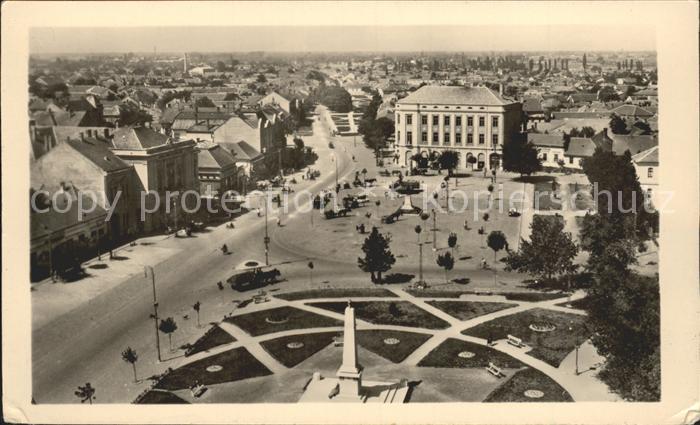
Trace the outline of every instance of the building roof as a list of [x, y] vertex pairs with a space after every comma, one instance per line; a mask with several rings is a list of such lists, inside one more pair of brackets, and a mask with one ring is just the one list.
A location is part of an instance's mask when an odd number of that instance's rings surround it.
[[81, 154], [86, 158], [106, 172], [112, 172], [131, 167], [109, 150], [108, 144], [105, 141], [95, 138], [88, 137], [83, 139], [67, 139], [66, 143]]
[[233, 154], [223, 147], [216, 144], [209, 144], [205, 145], [199, 145], [200, 149], [198, 155], [198, 168], [220, 168], [222, 169], [231, 166], [235, 166], [236, 161]]
[[234, 155], [236, 162], [249, 162], [254, 161], [263, 155], [252, 146], [245, 141], [241, 141], [233, 143], [221, 143], [221, 145], [230, 150]]
[[112, 144], [115, 149], [136, 150], [144, 150], [155, 147], [164, 145], [168, 143], [168, 137], [151, 129], [143, 127], [126, 127], [116, 129], [112, 140]]
[[654, 113], [647, 110], [636, 105], [626, 104], [619, 106], [611, 111], [611, 112], [621, 116], [646, 117], [650, 117], [654, 115]]
[[632, 155], [634, 155], [650, 149], [653, 147], [658, 146], [658, 137], [655, 135], [619, 135], [613, 134], [612, 137], [613, 143], [612, 148], [616, 155], [622, 155], [624, 152], [629, 150]]
[[529, 97], [524, 99], [523, 106], [523, 111], [527, 113], [539, 113], [543, 112], [543, 108], [540, 99], [533, 97]]
[[658, 149], [658, 145], [636, 154], [632, 156], [632, 162], [640, 164], [658, 164], [659, 162]]
[[539, 147], [551, 147], [564, 148], [564, 142], [562, 134], [559, 133], [555, 134], [527, 133], [527, 141], [533, 143], [534, 146]]
[[427, 85], [418, 89], [403, 99], [399, 100], [398, 104], [415, 104], [424, 103], [429, 104], [462, 105], [499, 106], [512, 104], [516, 102], [504, 98], [492, 90], [486, 87], [443, 86], [433, 86]]
[[588, 157], [592, 156], [596, 148], [596, 144], [589, 138], [575, 137], [571, 137], [568, 148], [565, 153], [567, 156], [582, 157]]

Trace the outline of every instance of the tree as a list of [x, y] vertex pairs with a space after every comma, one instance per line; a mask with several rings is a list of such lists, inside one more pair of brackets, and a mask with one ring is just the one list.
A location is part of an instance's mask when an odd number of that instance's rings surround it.
[[445, 270], [445, 281], [447, 285], [449, 283], [448, 276], [448, 272], [453, 269], [454, 265], [454, 258], [450, 252], [445, 252], [444, 254], [438, 255], [437, 261], [437, 265], [441, 267]]
[[598, 100], [602, 102], [607, 102], [616, 101], [620, 100], [618, 95], [613, 88], [609, 86], [605, 86], [598, 91]]
[[371, 279], [373, 283], [382, 283], [382, 273], [388, 271], [396, 261], [394, 256], [389, 249], [390, 237], [381, 235], [377, 228], [373, 227], [371, 233], [365, 240], [362, 247], [364, 258], [358, 258], [358, 265], [362, 270], [371, 274]]
[[454, 170], [458, 165], [460, 156], [459, 152], [452, 150], [443, 151], [438, 160], [439, 165], [440, 169], [448, 169], [448, 175], [452, 175]]
[[624, 135], [629, 133], [626, 122], [622, 118], [615, 114], [611, 114], [610, 118], [609, 127], [613, 134], [620, 134]]
[[530, 226], [531, 230], [530, 240], [521, 239], [519, 252], [510, 252], [506, 259], [507, 269], [533, 274], [550, 282], [556, 276], [573, 272], [576, 267], [573, 262], [578, 252], [578, 248], [574, 242], [571, 234], [564, 231], [564, 221], [559, 217], [553, 220], [546, 216], [535, 215]]
[[497, 252], [499, 251], [507, 246], [507, 241], [504, 234], [500, 231], [492, 231], [487, 238], [487, 245], [493, 250], [494, 254], [494, 268], [493, 266], [494, 274], [494, 285], [496, 284], [497, 278], [497, 268], [496, 264], [497, 258]]
[[520, 134], [508, 143], [504, 144], [503, 151], [502, 165], [504, 170], [518, 173], [522, 176], [529, 175], [542, 169], [541, 161], [538, 157], [538, 152], [532, 142], [527, 142], [527, 134]]
[[321, 85], [316, 91], [313, 96], [313, 98], [330, 109], [336, 112], [343, 113], [352, 111], [353, 108], [352, 103], [352, 98], [349, 92], [341, 87], [335, 86], [331, 86]]
[[81, 403], [84, 403], [86, 401], [88, 401], [90, 405], [95, 397], [94, 395], [95, 393], [95, 389], [89, 382], [82, 386], [78, 386], [78, 390], [73, 393], [81, 400]]
[[200, 313], [201, 303], [198, 301], [192, 306], [196, 313], [197, 319], [197, 327], [200, 327]]
[[478, 163], [477, 162], [477, 158], [474, 156], [470, 156], [467, 158], [467, 162], [471, 165], [472, 170], [473, 170], [474, 164]]
[[133, 368], [134, 378], [134, 383], [138, 382], [136, 368], [136, 363], [138, 359], [138, 356], [135, 350], [134, 351], [131, 347], [127, 347], [121, 354], [122, 359], [126, 362], [131, 364]]
[[264, 74], [260, 73], [262, 74], [258, 74], [258, 76], [256, 78], [256, 82], [261, 83], [266, 83], [267, 81], [267, 80]]
[[195, 107], [216, 107], [212, 100], [207, 97], [208, 96], [204, 96], [199, 98], [195, 101]]
[[388, 309], [389, 313], [394, 317], [398, 317], [401, 315], [401, 311], [400, 310], [395, 302], [390, 302]]
[[172, 317], [168, 317], [160, 322], [159, 326], [159, 330], [164, 333], [168, 335], [169, 341], [169, 346], [171, 352], [172, 350], [172, 333], [177, 330], [177, 325], [175, 321]]
[[451, 232], [448, 237], [448, 245], [450, 248], [452, 252], [452, 253], [454, 257], [454, 248], [456, 247], [457, 243], [457, 234], [453, 232]]

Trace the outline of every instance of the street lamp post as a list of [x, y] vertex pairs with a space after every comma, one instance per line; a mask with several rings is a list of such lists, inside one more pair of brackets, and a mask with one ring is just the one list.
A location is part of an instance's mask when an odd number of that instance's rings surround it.
[[337, 189], [338, 183], [338, 165], [337, 156], [333, 153], [331, 153], [331, 158], [335, 165], [335, 183]]
[[423, 254], [421, 237], [421, 233], [422, 229], [420, 225], [417, 225], [414, 230], [417, 234], [419, 251], [419, 278], [418, 282], [419, 284], [423, 284], [424, 283], [422, 262]]
[[52, 282], [55, 282], [55, 278], [53, 268], [53, 255], [52, 250], [53, 252], [52, 241], [52, 236], [48, 226], [44, 225], [44, 229], [47, 233], [49, 248], [49, 272]]
[[269, 191], [266, 190], [265, 203], [265, 234], [264, 238], [265, 252], [265, 260], [266, 266], [269, 266], [269, 246], [270, 240], [268, 230], [268, 201]]
[[436, 239], [436, 229], [437, 231], [436, 222], [436, 210], [434, 209], [432, 210], [433, 218], [433, 229], [432, 227], [433, 235], [433, 251], [435, 251], [437, 250]]
[[150, 317], [154, 319], [156, 342], [157, 354], [158, 362], [162, 362], [161, 355], [159, 337], [159, 328], [158, 305], [156, 293], [155, 278], [155, 274], [154, 270], [152, 266], [144, 266], [144, 273], [146, 278], [147, 278], [150, 270], [151, 279], [153, 294], [153, 307], [154, 311]]
[[[579, 345], [579, 339], [577, 333], [575, 336], [575, 375], [579, 375], [578, 359]], [[569, 331], [574, 332], [573, 327], [573, 322], [570, 322]]]

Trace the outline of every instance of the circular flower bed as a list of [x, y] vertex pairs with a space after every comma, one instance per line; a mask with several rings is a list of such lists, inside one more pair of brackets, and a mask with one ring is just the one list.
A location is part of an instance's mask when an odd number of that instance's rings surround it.
[[219, 365], [212, 365], [208, 367], [207, 366], [206, 371], [211, 373], [218, 372], [224, 369], [223, 368], [223, 367]]
[[544, 395], [543, 391], [530, 389], [524, 392], [524, 395], [529, 398], [538, 399], [543, 397]]
[[462, 358], [467, 359], [475, 357], [475, 353], [474, 353], [467, 351], [463, 351], [459, 353], [458, 352], [458, 357]]
[[301, 342], [295, 341], [296, 342], [291, 342], [287, 344], [287, 348], [292, 349], [298, 349], [303, 347], [305, 345]]
[[529, 327], [532, 331], [539, 332], [551, 332], [555, 330], [556, 326], [552, 324], [546, 323], [542, 324], [530, 324]]
[[288, 320], [288, 318], [284, 317], [268, 317], [264, 320], [268, 323], [273, 324], [282, 324], [287, 322]]
[[388, 345], [395, 345], [399, 343], [400, 341], [399, 339], [395, 338], [387, 338], [383, 340], [384, 343]]

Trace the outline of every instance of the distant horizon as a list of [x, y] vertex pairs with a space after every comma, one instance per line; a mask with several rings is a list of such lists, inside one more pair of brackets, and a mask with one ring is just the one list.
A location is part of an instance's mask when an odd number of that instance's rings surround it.
[[57, 55], [118, 54], [131, 53], [152, 54], [154, 49], [163, 54], [190, 52], [217, 54], [282, 53], [310, 54], [329, 53], [370, 53], [391, 54], [424, 52], [435, 53], [467, 53], [482, 54], [492, 52], [527, 52], [550, 53], [561, 52], [652, 53], [656, 51], [654, 30], [644, 26], [555, 25], [549, 26], [507, 26], [503, 25], [455, 26], [362, 26], [255, 26], [205, 27], [201, 26], [145, 27], [43, 27], [30, 29], [29, 48], [31, 55]]

